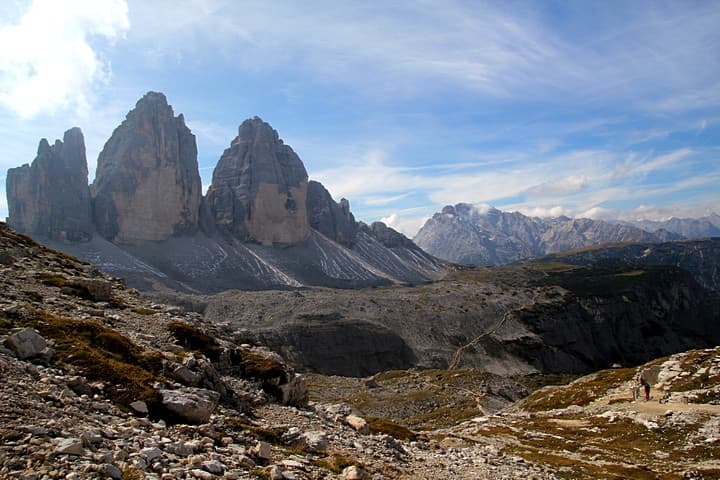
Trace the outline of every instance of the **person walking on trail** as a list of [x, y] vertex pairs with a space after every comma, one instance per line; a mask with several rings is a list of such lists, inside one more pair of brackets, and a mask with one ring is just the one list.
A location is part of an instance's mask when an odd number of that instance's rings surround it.
[[640, 399], [641, 380], [639, 376], [636, 376], [632, 390], [632, 393], [633, 401], [636, 401]]
[[641, 383], [644, 388], [645, 397], [645, 401], [649, 401], [650, 399], [650, 386], [646, 379], [643, 377], [641, 377]]

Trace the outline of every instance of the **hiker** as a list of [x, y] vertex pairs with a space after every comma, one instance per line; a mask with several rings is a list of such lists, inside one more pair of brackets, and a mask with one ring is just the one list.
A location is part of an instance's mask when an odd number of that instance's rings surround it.
[[650, 386], [646, 379], [643, 377], [641, 377], [641, 383], [644, 388], [645, 398], [646, 402], [650, 400]]
[[633, 401], [637, 401], [640, 397], [641, 381], [639, 376], [635, 376], [635, 382], [633, 386], [632, 391]]

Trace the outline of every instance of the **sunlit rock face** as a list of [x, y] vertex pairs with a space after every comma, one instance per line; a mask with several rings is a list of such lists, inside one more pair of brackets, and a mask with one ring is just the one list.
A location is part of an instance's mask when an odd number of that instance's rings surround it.
[[290, 147], [284, 144], [274, 129], [257, 117], [243, 121], [239, 128], [238, 135], [224, 152], [213, 173], [213, 179], [206, 196], [206, 207], [216, 227], [244, 241], [254, 241], [264, 244], [295, 244], [307, 239], [311, 231], [308, 219], [306, 200], [308, 188], [308, 175], [300, 159]]
[[196, 138], [185, 124], [183, 115], [175, 116], [164, 95], [156, 92], [150, 92], [137, 102], [136, 107], [130, 111], [121, 125], [117, 127], [99, 155], [96, 178], [92, 188], [94, 199], [93, 217], [98, 232], [107, 239], [119, 243], [133, 243], [141, 241], [160, 241], [175, 236], [194, 232], [197, 228], [201, 194], [201, 181], [198, 172]]
[[88, 186], [88, 171], [83, 134], [79, 128], [73, 128], [65, 132], [63, 141], [58, 140], [51, 146], [45, 138], [40, 141], [37, 154], [31, 165], [26, 164], [8, 171], [6, 183], [9, 214], [8, 220], [11, 227], [21, 232], [42, 237], [65, 241], [86, 241], [92, 236], [92, 227], [90, 215], [90, 192]]

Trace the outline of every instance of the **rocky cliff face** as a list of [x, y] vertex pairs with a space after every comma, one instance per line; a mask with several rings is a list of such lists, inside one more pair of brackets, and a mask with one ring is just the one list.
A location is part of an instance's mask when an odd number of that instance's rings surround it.
[[223, 154], [214, 170], [212, 183], [207, 192], [206, 203], [209, 212], [217, 227], [244, 241], [254, 241], [264, 244], [291, 244], [300, 242], [308, 238], [310, 234], [306, 202], [308, 189], [307, 173], [302, 162], [292, 149], [283, 143], [274, 129], [256, 116], [242, 123], [237, 136]]
[[615, 224], [587, 219], [573, 219], [566, 217], [544, 219], [528, 217], [517, 212], [503, 212], [494, 208], [480, 210], [470, 205], [461, 203], [454, 206], [448, 206], [428, 220], [413, 240], [429, 253], [443, 259], [463, 264], [486, 265], [503, 264], [525, 258], [540, 256], [554, 252], [596, 244], [633, 241], [654, 242], [673, 240], [681, 237], [666, 232], [654, 234], [632, 226]]
[[[714, 345], [720, 340], [719, 299], [697, 284], [688, 273], [674, 267], [572, 268], [557, 271], [556, 264], [530, 264], [519, 266], [469, 268], [449, 274], [441, 281], [411, 288], [398, 287], [352, 291], [345, 290], [309, 289], [298, 292], [226, 292], [210, 298], [205, 313], [207, 319], [219, 322], [228, 321], [241, 332], [241, 342], [261, 342], [281, 352], [295, 363], [320, 372], [343, 375], [366, 375], [384, 369], [417, 368], [476, 368], [502, 375], [539, 372], [574, 373], [609, 367], [615, 363], [634, 364], [689, 348]], [[356, 354], [374, 360], [359, 364]]]
[[148, 240], [155, 241], [165, 240], [174, 235], [194, 232], [197, 227], [201, 193], [201, 183], [198, 171], [195, 137], [186, 126], [182, 115], [176, 116], [162, 93], [148, 92], [137, 104], [107, 142], [99, 156], [96, 178], [92, 187], [94, 198], [93, 216], [98, 232], [107, 239], [119, 243], [131, 243]]
[[310, 226], [332, 240], [348, 247], [353, 247], [359, 226], [350, 210], [349, 201], [343, 198], [339, 203], [335, 202], [330, 194], [321, 183], [311, 180], [308, 184], [307, 201], [307, 210]]
[[88, 173], [83, 134], [79, 128], [73, 128], [64, 133], [63, 141], [57, 140], [51, 147], [45, 138], [40, 141], [37, 156], [31, 164], [9, 170], [6, 179], [9, 213], [9, 224], [15, 229], [24, 233], [57, 240], [74, 242], [88, 240], [92, 234], [92, 226], [90, 216], [90, 194], [88, 186]]

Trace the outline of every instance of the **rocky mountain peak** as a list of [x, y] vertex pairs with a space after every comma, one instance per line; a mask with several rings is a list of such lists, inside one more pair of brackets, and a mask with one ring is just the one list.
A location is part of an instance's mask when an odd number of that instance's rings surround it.
[[283, 142], [276, 130], [272, 128], [269, 124], [265, 122], [258, 116], [254, 116], [253, 118], [246, 119], [238, 128], [238, 135], [233, 142], [264, 143], [276, 143], [283, 144]]
[[197, 162], [197, 150], [195, 137], [186, 125], [182, 115], [175, 117], [173, 110], [162, 93], [149, 92], [139, 100], [105, 145], [98, 158], [97, 176], [93, 185], [94, 201], [94, 218], [98, 231], [107, 239], [121, 243], [133, 243], [146, 240], [161, 241], [173, 236], [196, 231], [201, 197], [201, 185]]
[[69, 241], [81, 241], [89, 239], [92, 233], [92, 227], [90, 219], [90, 195], [88, 187], [88, 173], [83, 133], [77, 127], [66, 131], [62, 141], [58, 140], [51, 146], [45, 137], [39, 142], [37, 155], [32, 164], [10, 169], [6, 179], [9, 213], [9, 224], [18, 231], [56, 240]]
[[243, 121], [238, 130], [238, 135], [224, 152], [213, 173], [213, 179], [206, 198], [207, 209], [217, 227], [242, 240], [248, 240], [266, 244], [292, 244], [305, 240], [310, 234], [306, 205], [308, 178], [304, 165], [292, 148], [284, 144], [274, 129], [258, 117]]
[[307, 208], [310, 226], [332, 240], [347, 246], [353, 246], [358, 229], [358, 225], [350, 209], [348, 200], [343, 198], [339, 203], [335, 202], [329, 192], [321, 183], [311, 180], [308, 184], [307, 203]]

